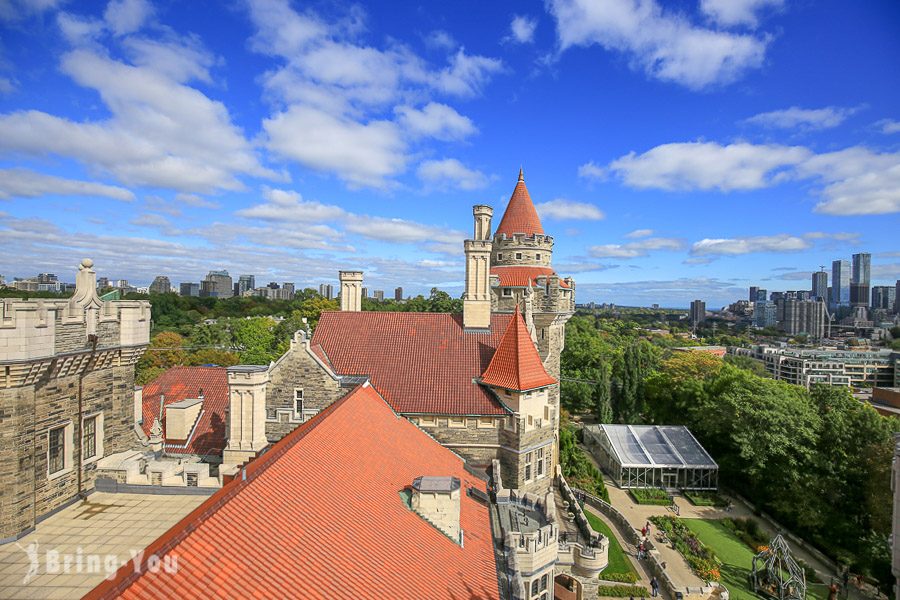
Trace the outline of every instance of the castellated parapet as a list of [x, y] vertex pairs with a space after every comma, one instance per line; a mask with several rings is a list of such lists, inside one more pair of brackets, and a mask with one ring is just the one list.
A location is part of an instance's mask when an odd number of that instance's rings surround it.
[[3, 300], [0, 304], [0, 477], [0, 544], [30, 531], [43, 516], [94, 490], [98, 462], [105, 456], [129, 450], [134, 439], [134, 366], [149, 344], [150, 304], [146, 301], [103, 302], [98, 298], [92, 260], [82, 260], [76, 278], [76, 290], [71, 299]]

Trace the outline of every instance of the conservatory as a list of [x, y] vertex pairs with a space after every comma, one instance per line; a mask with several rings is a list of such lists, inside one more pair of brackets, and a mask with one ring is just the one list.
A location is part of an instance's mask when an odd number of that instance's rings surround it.
[[622, 488], [654, 488], [692, 490], [717, 490], [718, 466], [687, 428], [683, 426], [666, 426], [605, 424], [584, 427], [584, 441], [598, 462]]

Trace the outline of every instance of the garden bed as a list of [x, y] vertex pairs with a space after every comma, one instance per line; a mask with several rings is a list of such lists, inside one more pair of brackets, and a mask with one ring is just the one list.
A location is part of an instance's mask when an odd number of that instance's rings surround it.
[[717, 494], [713, 492], [693, 491], [684, 491], [683, 494], [694, 506], [708, 506], [723, 507], [728, 506], [728, 501]]
[[718, 581], [721, 576], [720, 568], [721, 562], [714, 552], [702, 543], [699, 538], [686, 524], [684, 520], [670, 516], [655, 516], [650, 518], [651, 522], [655, 524], [659, 530], [664, 532], [674, 546], [682, 555], [694, 573], [703, 580], [710, 581]]
[[650, 597], [649, 591], [646, 587], [640, 586], [618, 585], [610, 586], [598, 585], [597, 595], [600, 597], [635, 598], [646, 598]]
[[586, 517], [593, 530], [607, 537], [609, 541], [608, 560], [608, 565], [601, 573], [599, 577], [603, 580], [624, 583], [635, 583], [638, 579], [638, 575], [630, 560], [622, 548], [610, 527], [599, 517], [585, 510]]
[[652, 505], [658, 505], [667, 506], [672, 504], [672, 499], [665, 490], [657, 488], [632, 488], [628, 491], [637, 504]]

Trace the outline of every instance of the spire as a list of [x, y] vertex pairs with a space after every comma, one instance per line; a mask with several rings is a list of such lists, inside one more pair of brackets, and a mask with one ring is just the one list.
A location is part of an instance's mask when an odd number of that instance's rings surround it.
[[510, 237], [514, 234], [536, 235], [543, 235], [544, 233], [541, 223], [524, 181], [524, 171], [520, 168], [519, 177], [516, 185], [500, 224], [496, 230], [496, 234], [504, 234]]
[[557, 380], [548, 374], [542, 362], [517, 305], [512, 318], [487, 368], [482, 375], [481, 382], [485, 384], [518, 391], [525, 391], [554, 384]]

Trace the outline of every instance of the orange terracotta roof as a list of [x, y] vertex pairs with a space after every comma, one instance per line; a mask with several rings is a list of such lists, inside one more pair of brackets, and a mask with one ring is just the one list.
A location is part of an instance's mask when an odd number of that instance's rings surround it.
[[[407, 420], [396, 415], [371, 385], [362, 385], [293, 431], [245, 468], [246, 477], [238, 476], [150, 545], [136, 563], [130, 561], [84, 597], [90, 599], [303, 598], [307, 599], [378, 598], [410, 599], [500, 598], [488, 509], [465, 492], [470, 487], [486, 492], [486, 483], [464, 469], [464, 461]], [[457, 477], [461, 482], [460, 519], [464, 543], [460, 546], [408, 508], [399, 494], [421, 475]], [[147, 569], [152, 557], [178, 559], [176, 573]]]
[[[556, 275], [555, 271], [550, 267], [532, 266], [493, 266], [490, 270], [491, 275], [497, 275], [500, 279], [500, 286], [505, 287], [527, 287], [529, 284], [535, 287], [541, 286], [536, 279], [542, 277], [546, 277]], [[559, 285], [563, 288], [569, 288], [570, 286], [563, 279], [559, 279]]]
[[[229, 401], [227, 369], [223, 367], [188, 367], [180, 366], [171, 368], [143, 387], [142, 401], [143, 417], [142, 428], [145, 434], [149, 436], [154, 419], [159, 416], [161, 395], [165, 396], [165, 406], [187, 399], [197, 398], [201, 388], [204, 396], [201, 412], [192, 436], [187, 442], [179, 441], [164, 444], [166, 453], [206, 455], [221, 455], [225, 444], [225, 414]], [[161, 420], [165, 434], [165, 413]]]
[[474, 382], [486, 368], [511, 318], [511, 314], [492, 314], [490, 333], [465, 332], [461, 314], [385, 312], [329, 312], [322, 313], [311, 341], [312, 350], [339, 375], [367, 375], [396, 412], [404, 414], [496, 415], [508, 414], [491, 392]]
[[544, 232], [539, 217], [526, 187], [522, 171], [520, 169], [519, 179], [500, 223], [496, 230], [496, 234], [505, 234], [511, 238], [514, 234], [524, 234], [529, 236], [538, 234], [543, 236]]
[[542, 362], [517, 305], [515, 312], [489, 365], [481, 377], [482, 383], [513, 390], [524, 391], [555, 384], [557, 380], [548, 374]]

